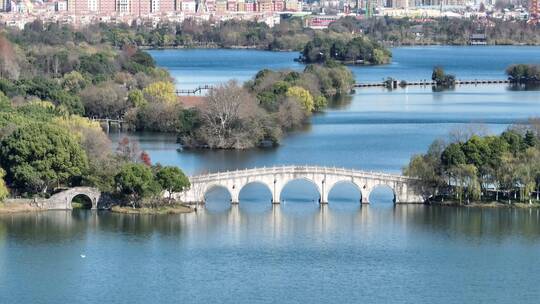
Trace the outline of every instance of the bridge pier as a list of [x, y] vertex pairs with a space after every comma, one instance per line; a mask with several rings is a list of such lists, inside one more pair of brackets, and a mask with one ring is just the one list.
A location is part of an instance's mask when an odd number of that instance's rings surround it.
[[369, 197], [367, 196], [362, 195], [361, 200], [361, 204], [370, 204], [369, 199]]

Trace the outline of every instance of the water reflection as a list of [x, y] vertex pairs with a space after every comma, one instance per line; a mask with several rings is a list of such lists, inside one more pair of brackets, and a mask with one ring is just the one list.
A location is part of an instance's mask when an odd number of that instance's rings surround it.
[[430, 235], [443, 234], [448, 237], [480, 239], [486, 237], [500, 239], [508, 237], [524, 237], [531, 240], [537, 240], [540, 235], [540, 209], [486, 209], [439, 207], [408, 205], [364, 205], [339, 202], [331, 202], [327, 205], [323, 205], [292, 201], [286, 204], [276, 205], [260, 202], [253, 202], [219, 208], [207, 208], [191, 214], [160, 216], [140, 216], [81, 210], [72, 212], [57, 211], [0, 216], [0, 243], [9, 239], [31, 244], [52, 244], [72, 239], [84, 239], [93, 234], [103, 232], [129, 236], [142, 240], [149, 239], [155, 234], [178, 237], [184, 239], [219, 236], [225, 239], [231, 239], [267, 236], [276, 238], [285, 237], [293, 239], [304, 236], [325, 238], [325, 233], [333, 235], [345, 232], [358, 236], [374, 234], [380, 235], [389, 230], [401, 230], [399, 234], [405, 236], [410, 233], [418, 233]]

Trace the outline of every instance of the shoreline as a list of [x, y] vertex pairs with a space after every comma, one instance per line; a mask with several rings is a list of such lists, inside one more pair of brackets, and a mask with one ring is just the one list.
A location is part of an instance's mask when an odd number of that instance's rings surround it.
[[[114, 206], [109, 209], [101, 209], [98, 211], [107, 211], [111, 213], [126, 214], [156, 215], [175, 214], [183, 214], [195, 212], [196, 208], [192, 208], [185, 204], [175, 204], [168, 206], [162, 206], [155, 208], [142, 207], [134, 209], [131, 207]], [[42, 208], [26, 203], [20, 203], [16, 204], [14, 203], [8, 204], [4, 203], [0, 203], [0, 215], [31, 213], [36, 213], [50, 211], [55, 211], [55, 210]], [[92, 209], [79, 208], [72, 208], [74, 209], [56, 210], [56, 211], [90, 210]]]
[[442, 202], [426, 203], [427, 206], [446, 207], [458, 207], [467, 208], [490, 209], [529, 209], [540, 208], [540, 203], [534, 203], [530, 204], [525, 202], [513, 202], [509, 204], [507, 203], [491, 201], [493, 202], [471, 202], [467, 204], [463, 203], [459, 203], [458, 201], [446, 201]]
[[28, 204], [12, 204], [0, 203], [0, 215], [9, 214], [23, 213], [38, 212], [46, 211], [47, 210]]
[[[187, 46], [183, 45], [175, 46], [161, 46], [139, 45], [137, 47], [143, 50], [206, 50], [204, 49], [213, 50], [217, 49], [230, 50], [251, 50], [275, 52], [302, 52], [302, 50], [288, 49], [272, 49], [254, 46], [233, 46], [227, 47], [216, 45]], [[404, 44], [388, 45], [384, 45], [389, 48], [410, 47], [481, 47], [507, 46], [524, 47], [538, 47], [540, 44], [513, 43], [505, 44], [489, 44], [482, 45], [460, 44], [449, 44], [435, 43], [421, 44], [423, 43], [413, 44], [402, 43]]]
[[183, 214], [191, 213], [196, 210], [188, 206], [183, 204], [176, 204], [168, 206], [162, 206], [155, 208], [142, 207], [140, 208], [134, 208], [127, 206], [114, 206], [109, 210], [111, 213], [126, 214], [150, 215]]

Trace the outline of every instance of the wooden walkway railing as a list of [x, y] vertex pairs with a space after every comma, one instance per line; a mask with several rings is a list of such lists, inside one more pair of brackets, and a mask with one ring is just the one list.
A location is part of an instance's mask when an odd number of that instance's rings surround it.
[[[456, 80], [454, 85], [469, 85], [490, 84], [501, 84], [510, 83], [510, 80], [501, 80], [475, 79], [473, 80]], [[436, 82], [430, 80], [410, 81], [412, 82], [407, 81], [397, 80], [393, 79], [391, 82], [391, 86], [395, 88], [395, 87], [400, 86], [431, 86], [436, 85]], [[370, 87], [387, 87], [389, 84], [385, 81], [381, 82], [367, 83], [357, 83], [353, 86], [357, 88]]]
[[176, 91], [176, 95], [180, 96], [183, 95], [189, 95], [202, 94], [203, 91], [212, 89], [213, 87], [210, 85], [205, 85], [192, 89], [181, 89]]

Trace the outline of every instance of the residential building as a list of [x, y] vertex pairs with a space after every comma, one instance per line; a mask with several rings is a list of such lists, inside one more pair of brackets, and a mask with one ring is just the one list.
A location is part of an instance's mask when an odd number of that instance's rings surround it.
[[274, 0], [273, 5], [273, 10], [277, 12], [280, 12], [285, 10], [285, 4], [284, 0]]
[[256, 12], [257, 10], [257, 6], [255, 1], [253, 0], [246, 0], [245, 5], [245, 11], [248, 12]]
[[227, 10], [227, 0], [216, 0], [215, 5], [215, 12], [219, 14], [225, 14]]
[[237, 2], [236, 0], [228, 0], [226, 5], [227, 7], [227, 11], [231, 12], [235, 12], [238, 11]]
[[260, 12], [272, 12], [273, 8], [273, 4], [272, 0], [258, 0], [257, 7], [257, 11]]
[[116, 12], [115, 1], [116, 0], [99, 0], [99, 11], [100, 15], [110, 15]]
[[183, 0], [181, 4], [181, 8], [182, 12], [187, 13], [195, 13], [196, 11], [196, 2], [193, 0]]
[[302, 3], [297, 0], [285, 0], [285, 10], [288, 11], [301, 11], [302, 5], [300, 4]]
[[207, 12], [212, 13], [216, 11], [216, 1], [214, 0], [206, 0], [204, 3], [206, 13]]
[[5, 12], [9, 12], [11, 9], [11, 0], [0, 0], [0, 11]]
[[55, 11], [60, 12], [67, 11], [67, 1], [59, 1], [55, 2]]
[[[132, 13], [132, 4], [130, 0], [118, 0], [116, 3], [116, 12], [120, 13], [121, 14], [127, 14]], [[137, 6], [138, 5], [133, 5], [133, 8], [136, 8]], [[106, 0], [108, 1], [110, 0]]]

